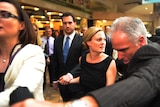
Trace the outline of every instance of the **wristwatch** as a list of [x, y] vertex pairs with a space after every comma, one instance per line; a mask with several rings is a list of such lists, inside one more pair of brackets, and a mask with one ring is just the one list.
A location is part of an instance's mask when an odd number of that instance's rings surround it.
[[78, 99], [79, 100], [75, 100], [71, 102], [68, 106], [64, 106], [67, 107], [87, 107], [87, 103], [86, 105], [85, 101]]

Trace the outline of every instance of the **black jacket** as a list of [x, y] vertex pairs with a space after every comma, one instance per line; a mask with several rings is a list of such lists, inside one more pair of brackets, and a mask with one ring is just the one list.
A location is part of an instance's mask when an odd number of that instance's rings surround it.
[[160, 107], [159, 105], [159, 101], [160, 87], [160, 45], [156, 43], [151, 43], [142, 47], [136, 52], [128, 66], [127, 73], [126, 71], [125, 79], [119, 82], [118, 82], [111, 86], [102, 88], [99, 90], [94, 91], [90, 93], [90, 95], [95, 97], [100, 107]]

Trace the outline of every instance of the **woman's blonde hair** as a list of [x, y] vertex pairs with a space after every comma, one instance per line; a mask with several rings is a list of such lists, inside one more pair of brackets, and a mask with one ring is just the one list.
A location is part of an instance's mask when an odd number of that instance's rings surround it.
[[38, 34], [37, 36], [36, 34], [36, 45], [42, 46], [42, 42], [41, 37], [39, 33], [39, 29], [37, 25], [35, 23], [31, 23], [34, 24], [32, 25], [36, 27]]
[[82, 42], [84, 49], [88, 49], [89, 48], [87, 44], [88, 41], [91, 41], [92, 38], [97, 32], [102, 31], [100, 28], [93, 26], [91, 28], [90, 26], [83, 36], [83, 44]]

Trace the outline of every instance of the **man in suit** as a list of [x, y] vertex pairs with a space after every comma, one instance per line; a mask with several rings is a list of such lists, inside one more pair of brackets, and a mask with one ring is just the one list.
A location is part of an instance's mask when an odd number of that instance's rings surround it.
[[110, 27], [108, 26], [104, 26], [104, 30], [106, 37], [106, 44], [105, 53], [110, 56], [112, 57], [113, 53], [113, 50], [112, 45], [110, 39], [108, 35], [108, 33], [110, 29]]
[[158, 26], [157, 28], [156, 26], [155, 35], [153, 35], [150, 37], [147, 38], [150, 40], [156, 42], [158, 39], [159, 41], [160, 35], [160, 26]]
[[[53, 77], [54, 78], [53, 83], [53, 88], [57, 90], [59, 86], [61, 97], [62, 95], [63, 101], [68, 101], [72, 99], [79, 98], [81, 95], [81, 89], [80, 84], [68, 85], [61, 85], [56, 82], [60, 79], [58, 78], [70, 71], [79, 63], [79, 59], [82, 54], [83, 50], [82, 45], [82, 38], [80, 35], [76, 34], [75, 30], [76, 24], [76, 20], [73, 14], [69, 12], [67, 12], [62, 15], [63, 28], [64, 34], [65, 35], [61, 35], [57, 38], [56, 38], [54, 46], [54, 54], [52, 66], [52, 71], [54, 72]], [[69, 38], [69, 48], [67, 53], [65, 50], [67, 38], [68, 36]], [[64, 50], [65, 52], [64, 54]], [[70, 75], [69, 73], [68, 75]], [[57, 86], [58, 84], [58, 87]]]
[[42, 38], [42, 44], [43, 42], [42, 47], [44, 50], [45, 57], [46, 61], [46, 64], [44, 76], [44, 87], [45, 89], [46, 81], [46, 72], [48, 67], [49, 74], [49, 78], [50, 86], [52, 86], [52, 80], [53, 82], [52, 74], [53, 76], [52, 72], [53, 73], [51, 69], [52, 68], [51, 64], [51, 60], [53, 56], [54, 52], [54, 40], [55, 40], [52, 36], [52, 28], [51, 28], [47, 26], [45, 29], [45, 34]]

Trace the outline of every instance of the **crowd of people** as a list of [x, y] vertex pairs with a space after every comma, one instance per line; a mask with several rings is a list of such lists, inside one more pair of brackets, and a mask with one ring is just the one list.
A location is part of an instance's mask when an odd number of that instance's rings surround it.
[[[160, 93], [159, 73], [160, 65], [159, 67], [160, 59], [160, 37], [159, 39], [160, 28], [156, 27], [156, 35], [154, 35], [150, 38], [147, 37], [147, 30], [142, 20], [136, 17], [122, 17], [115, 19], [111, 26], [105, 26], [105, 31], [97, 27], [93, 26], [87, 28], [85, 27], [82, 35], [76, 33], [76, 19], [73, 13], [67, 12], [63, 13], [62, 20], [63, 33], [62, 34], [46, 26], [44, 36], [42, 38], [39, 34], [39, 30], [36, 24], [31, 23], [29, 17], [26, 13], [15, 0], [1, 0], [0, 3], [0, 100], [0, 107], [69, 107], [159, 107]], [[49, 82], [51, 87], [55, 90], [59, 90], [63, 101], [61, 102], [53, 103], [45, 101], [43, 94], [45, 88], [46, 72], [48, 68], [49, 74]], [[114, 50], [117, 52], [117, 56], [113, 57]], [[120, 78], [119, 77], [118, 73], [121, 73]]]

